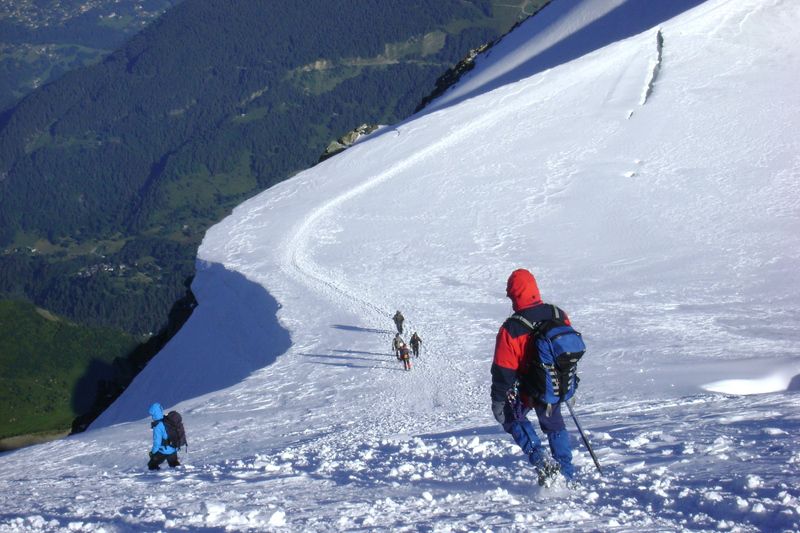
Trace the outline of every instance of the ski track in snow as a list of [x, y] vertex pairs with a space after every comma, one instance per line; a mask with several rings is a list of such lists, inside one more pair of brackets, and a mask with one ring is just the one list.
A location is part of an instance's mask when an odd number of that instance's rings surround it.
[[[686, 198], [678, 193], [698, 176], [681, 168], [688, 147], [703, 139], [711, 146], [697, 158], [713, 157], [741, 135], [702, 138], [693, 130], [666, 146], [633, 142], [637, 125], [667, 97], [688, 109], [703, 95], [705, 81], [681, 78], [679, 50], [687, 32], [728, 47], [731, 32], [743, 33], [778, 6], [791, 22], [800, 18], [789, 3], [713, 0], [681, 18], [603, 51], [606, 63], [580, 59], [571, 67], [593, 81], [592, 88], [554, 114], [547, 111], [577, 83], [554, 69], [477, 99], [453, 120], [443, 111], [415, 118], [358, 145], [241, 206], [206, 237], [200, 259], [218, 263], [269, 289], [282, 306], [278, 319], [292, 334], [292, 347], [274, 363], [253, 373], [242, 383], [185, 403], [191, 447], [177, 471], [142, 472], [149, 423], [122, 424], [2, 456], [0, 463], [0, 532], [35, 531], [743, 531], [799, 531], [800, 519], [800, 394], [781, 392], [744, 397], [724, 393], [746, 384], [772, 386], [770, 376], [753, 378], [754, 363], [735, 359], [764, 346], [782, 358], [797, 357], [796, 314], [782, 288], [750, 300], [725, 286], [751, 274], [792, 262], [792, 251], [769, 261], [747, 255], [759, 242], [750, 234], [735, 236], [740, 247], [717, 252], [734, 274], [727, 280], [709, 280], [717, 265], [699, 262], [697, 278], [679, 274], [697, 249], [684, 244], [697, 241], [710, 255], [731, 241], [716, 237], [741, 227], [722, 219], [709, 231], [704, 217], [739, 194], [724, 175], [729, 166], [703, 176], [719, 190], [720, 197]], [[601, 477], [568, 419], [581, 485], [541, 489], [520, 451], [495, 423], [488, 406], [489, 364], [495, 331], [509, 311], [502, 293], [509, 268], [537, 253], [532, 243], [548, 248], [553, 257], [537, 257], [542, 288], [580, 306], [573, 314], [592, 341], [576, 410], [604, 469]], [[563, 212], [565, 205], [605, 221], [597, 235], [616, 236], [616, 249], [591, 248], [592, 260], [568, 255], [532, 228]], [[422, 354], [405, 373], [391, 354], [392, 314], [399, 307], [407, 317], [405, 339], [416, 329], [424, 339]], [[518, 162], [491, 157], [535, 150], [517, 129], [553, 132], [556, 124], [566, 132], [555, 147]], [[663, 31], [666, 42], [658, 86], [643, 105], [642, 78], [653, 82], [653, 37]], [[796, 220], [798, 202], [789, 198], [760, 199], [755, 191], [754, 203], [770, 207], [772, 218]], [[792, 190], [800, 160], [796, 155], [772, 180], [778, 190]], [[407, 274], [402, 262], [414, 260], [415, 233], [425, 233], [425, 259]], [[428, 209], [407, 209], [405, 235], [385, 195], [408, 207], [430, 202]], [[453, 196], [461, 221], [437, 211], [437, 198]], [[588, 133], [578, 105], [601, 109]], [[701, 228], [673, 240], [660, 226]], [[670, 125], [672, 115], [650, 116], [653, 132]], [[410, 150], [429, 127], [438, 135], [423, 148]], [[792, 376], [790, 364], [777, 365], [781, 388]], [[560, 276], [582, 280], [590, 294], [572, 288]], [[401, 153], [387, 165], [380, 164], [381, 149]], [[591, 8], [601, 14], [623, 2], [611, 0]], [[593, 197], [577, 200], [572, 190], [581, 183]], [[357, 153], [367, 162], [351, 171], [346, 162]], [[741, 65], [731, 64], [719, 77], [740, 75]], [[776, 157], [762, 142], [763, 167]], [[682, 212], [669, 207], [676, 199], [690, 203]], [[650, 211], [662, 217], [647, 234]], [[757, 214], [741, 209], [739, 214], [758, 224]], [[622, 203], [632, 218], [615, 215]], [[485, 207], [491, 194], [504, 200]], [[682, 346], [696, 346], [697, 353], [682, 353]], [[330, 252], [346, 245], [347, 255]]]
[[[495, 112], [485, 113], [481, 119], [471, 122], [468, 127], [458, 128], [423, 150], [418, 151], [398, 164], [329, 200], [311, 211], [297, 229], [292, 232], [281, 247], [283, 259], [283, 272], [315, 291], [331, 299], [337, 307], [347, 309], [364, 323], [377, 326], [386, 324], [395, 306], [380, 295], [366, 292], [342, 276], [333, 276], [311, 258], [311, 243], [317, 240], [321, 221], [338, 210], [347, 209], [346, 204], [387, 181], [396, 178], [406, 170], [424, 166], [426, 162], [445, 155], [455, 146], [493, 125], [503, 124], [512, 115], [518, 112], [513, 106], [503, 106], [501, 100]], [[435, 398], [434, 403], [443, 403], [442, 394], [450, 396], [448, 401], [458, 403], [464, 401], [449, 392], [440, 392], [440, 383], [447, 383], [447, 389], [460, 389], [475, 398], [483, 393], [464, 380], [465, 372], [435, 345], [431, 349], [426, 346], [425, 357], [411, 361], [416, 368], [413, 376], [415, 395], [427, 398]], [[389, 390], [379, 398], [380, 407], [374, 411], [386, 414], [394, 412], [398, 398], [408, 394], [408, 384], [394, 380], [385, 384]], [[397, 421], [389, 431], [402, 433], [416, 427], [417, 432], [422, 427], [419, 413], [393, 415]], [[413, 319], [406, 322], [404, 337], [407, 341], [414, 324]], [[427, 425], [435, 427], [442, 422], [436, 415]], [[435, 360], [438, 364], [432, 367], [428, 360]], [[387, 346], [391, 339], [391, 332], [385, 340]], [[388, 428], [380, 427], [379, 432], [386, 432]], [[368, 427], [362, 430], [368, 432], [375, 429]], [[521, 87], [515, 93], [525, 90]]]

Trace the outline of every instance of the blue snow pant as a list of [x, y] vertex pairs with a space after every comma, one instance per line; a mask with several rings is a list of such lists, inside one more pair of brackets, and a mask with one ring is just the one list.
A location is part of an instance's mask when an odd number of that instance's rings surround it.
[[[545, 405], [535, 404], [534, 408], [542, 431], [547, 437], [550, 450], [553, 457], [559, 465], [561, 473], [568, 480], [573, 478], [575, 471], [572, 461], [572, 453], [569, 438], [561, 412], [561, 405], [557, 404], [553, 406], [551, 414], [547, 416]], [[530, 409], [517, 404], [514, 409], [515, 415], [514, 420], [503, 425], [504, 429], [511, 434], [514, 440], [527, 455], [531, 464], [535, 466], [542, 466], [545, 460], [542, 450], [542, 443], [531, 423], [526, 417]]]

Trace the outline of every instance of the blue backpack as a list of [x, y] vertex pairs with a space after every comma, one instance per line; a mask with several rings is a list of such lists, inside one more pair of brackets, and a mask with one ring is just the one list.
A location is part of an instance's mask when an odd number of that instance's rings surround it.
[[532, 339], [528, 344], [528, 352], [525, 357], [526, 365], [520, 374], [520, 384], [524, 392], [540, 402], [549, 406], [568, 400], [573, 396], [578, 386], [577, 363], [585, 352], [586, 347], [581, 334], [565, 322], [557, 306], [550, 306], [553, 310], [553, 318], [533, 323], [517, 314], [511, 316], [531, 329]]

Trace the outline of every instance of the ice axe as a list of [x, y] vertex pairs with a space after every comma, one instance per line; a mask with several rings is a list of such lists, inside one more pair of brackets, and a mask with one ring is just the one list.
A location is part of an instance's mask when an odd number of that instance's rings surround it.
[[583, 431], [579, 422], [569, 401], [565, 402], [579, 432], [586, 447], [590, 454], [599, 473], [602, 475], [601, 467], [597, 458], [590, 444], [588, 439]]

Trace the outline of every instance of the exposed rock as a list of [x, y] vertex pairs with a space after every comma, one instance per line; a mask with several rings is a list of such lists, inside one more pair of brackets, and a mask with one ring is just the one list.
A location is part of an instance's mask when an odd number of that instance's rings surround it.
[[491, 47], [495, 42], [490, 43], [486, 43], [474, 49], [470, 50], [466, 57], [465, 57], [454, 66], [449, 69], [441, 76], [437, 79], [435, 89], [427, 96], [422, 100], [415, 110], [416, 113], [425, 107], [432, 101], [443, 94], [448, 88], [452, 86], [467, 72], [474, 68], [474, 61], [477, 56]]
[[324, 153], [320, 156], [319, 161], [323, 161], [344, 150], [354, 144], [358, 139], [375, 131], [380, 126], [376, 125], [362, 124], [362, 125], [347, 133], [329, 144]]
[[469, 51], [469, 52], [464, 58], [438, 78], [434, 90], [422, 100], [415, 110], [415, 113], [420, 111], [426, 107], [429, 103], [440, 96], [449, 88], [459, 81], [462, 76], [474, 68], [475, 64], [475, 58], [480, 54], [485, 52], [501, 41], [504, 37], [512, 32], [522, 23], [528, 18], [535, 15], [551, 2], [546, 2], [537, 8], [534, 13], [519, 20], [505, 34], [494, 40]]

